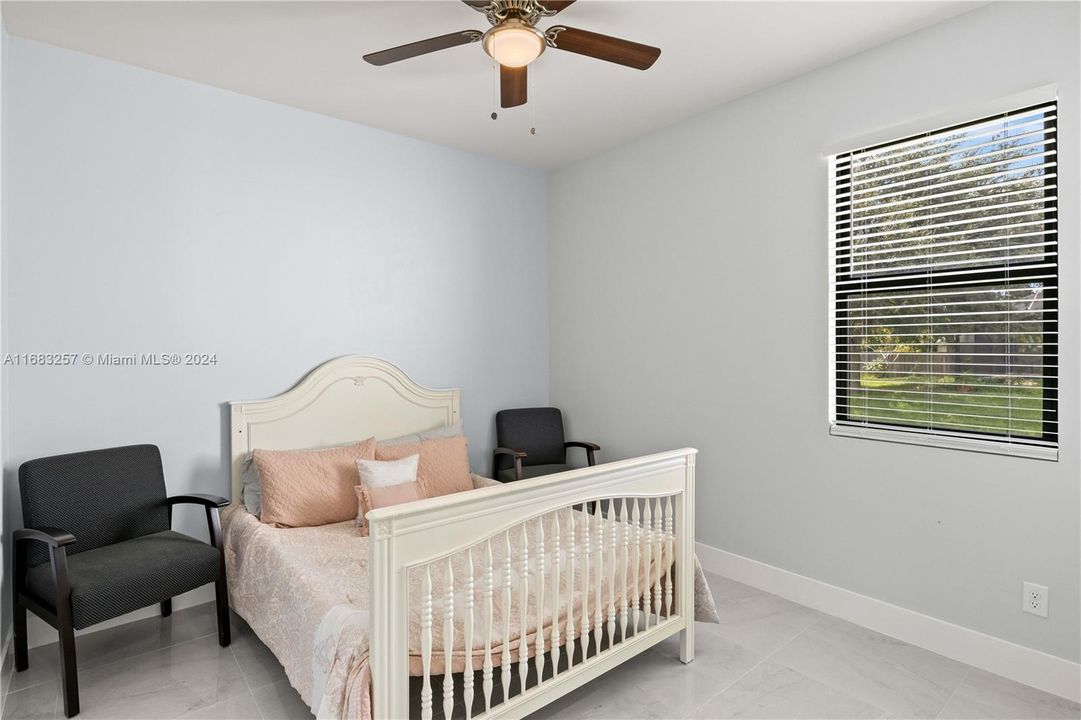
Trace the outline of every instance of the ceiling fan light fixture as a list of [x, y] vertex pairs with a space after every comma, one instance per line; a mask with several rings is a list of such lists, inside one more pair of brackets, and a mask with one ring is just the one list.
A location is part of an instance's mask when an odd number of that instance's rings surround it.
[[517, 18], [509, 18], [501, 23], [489, 29], [483, 36], [483, 47], [486, 53], [502, 66], [516, 68], [527, 66], [542, 54], [546, 46], [544, 35], [536, 29]]

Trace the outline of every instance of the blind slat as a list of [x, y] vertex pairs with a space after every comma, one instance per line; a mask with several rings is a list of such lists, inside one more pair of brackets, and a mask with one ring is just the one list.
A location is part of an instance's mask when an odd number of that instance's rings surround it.
[[[1058, 331], [1042, 330], [1038, 332], [1012, 331], [994, 331], [993, 336], [1011, 336], [1058, 335]], [[882, 334], [876, 334], [838, 333], [837, 338], [873, 338], [882, 339]], [[918, 325], [918, 327], [927, 327], [924, 325]]]
[[[950, 312], [945, 310], [935, 313], [930, 312], [895, 315], [848, 315], [845, 319], [850, 324], [870, 323], [869, 321], [877, 320], [891, 323], [897, 319], [925, 318], [932, 320], [942, 317], [956, 318], [960, 316], [969, 317], [976, 317], [1018, 314], [1038, 314], [1042, 316], [1057, 312], [1056, 308], [1041, 309], [1007, 310], [969, 310], [958, 312]], [[1008, 318], [1004, 320], [990, 320], [989, 323], [1017, 322], [1022, 323], [1035, 321], [1033, 320], [1012, 320]], [[965, 321], [966, 322], [982, 322], [978, 320]]]
[[[993, 232], [1004, 228], [981, 228], [972, 230], [906, 238], [865, 244], [859, 243], [850, 247], [842, 245], [834, 257], [839, 258], [882, 255], [916, 249], [926, 250], [947, 247], [955, 247], [965, 244], [986, 243], [1057, 234], [1057, 229], [1052, 229], [986, 237], [971, 237], [959, 240], [938, 241], [937, 238], [951, 238], [984, 232]], [[1030, 226], [1034, 227], [1038, 226], [1057, 225], [1057, 220], [1051, 219], [1005, 226], [1005, 228]], [[1006, 249], [1020, 247], [1006, 243], [992, 249]], [[1050, 239], [1047, 244], [1056, 244], [1058, 240]]]
[[[892, 378], [911, 378], [913, 383], [918, 383], [922, 380], [928, 382], [937, 382], [941, 377], [954, 376], [953, 372], [944, 370], [938, 371], [931, 370], [927, 371], [918, 369], [906, 370], [875, 370], [873, 373], [876, 378], [880, 379], [884, 377], [888, 380]], [[1003, 373], [965, 372], [961, 376], [973, 379], [993, 379], [1000, 380], [1004, 378], [1027, 380], [1032, 379], [1042, 379], [1053, 378], [1058, 376], [1039, 373], [1022, 373], [1012, 372], [1007, 375]], [[920, 362], [915, 364], [922, 366], [936, 364]], [[1004, 364], [996, 367], [1006, 367]], [[1024, 366], [1027, 371], [1030, 366]], [[838, 365], [845, 364], [839, 361]], [[944, 358], [941, 364], [945, 364]]]
[[[939, 276], [935, 287], [954, 286], [964, 284], [978, 283], [984, 285], [988, 284], [986, 280], [978, 279], [965, 281], [961, 280], [950, 282], [956, 278], [971, 274], [987, 274], [985, 269], [979, 268], [970, 270], [959, 269], [950, 271]], [[834, 267], [834, 276], [830, 279], [831, 286], [866, 286], [869, 292], [875, 292], [876, 282], [882, 278], [865, 277], [853, 279], [840, 280], [836, 279], [836, 267]], [[1057, 267], [1056, 263], [1042, 263], [1023, 266], [1026, 271], [1051, 269]], [[927, 283], [923, 282], [922, 284], [901, 286], [891, 285], [896, 289], [908, 289], [918, 287], [926, 287]], [[927, 280], [927, 273], [911, 274], [911, 279]], [[1035, 276], [1026, 275], [1026, 280], [1035, 280]], [[1052, 280], [1058, 276], [1050, 276]], [[896, 276], [891, 279], [896, 282]]]
[[[1057, 440], [1041, 440], [1019, 437], [1004, 437], [1000, 435], [987, 435], [979, 433], [952, 431], [944, 429], [937, 429], [926, 430], [909, 426], [881, 424], [856, 420], [834, 420], [834, 425], [859, 429], [886, 430], [902, 435], [907, 434], [923, 436], [930, 441], [936, 436], [974, 442], [986, 441], [990, 446], [1008, 445], [1049, 448], [1057, 448]], [[1057, 432], [1050, 434], [1057, 437]]]
[[[1018, 350], [1010, 352], [969, 352], [963, 353], [968, 357], [1004, 357], [1027, 358], [1037, 359], [1042, 358], [1057, 358], [1058, 354], [1053, 352], [1049, 353], [1045, 352], [1025, 352]], [[941, 351], [937, 350], [925, 351], [911, 351], [911, 356], [915, 358], [940, 355]], [[862, 347], [862, 344], [849, 344], [839, 343], [838, 347], [846, 345], [849, 347]], [[980, 346], [1002, 345], [1002, 343], [991, 344], [979, 343]], [[856, 353], [853, 351], [845, 351], [852, 355]], [[927, 345], [930, 347], [939, 347], [936, 345]], [[836, 362], [844, 362], [839, 360]]]
[[[917, 271], [927, 274], [931, 271], [940, 272], [944, 274], [977, 264], [982, 268], [996, 264], [1007, 267], [1034, 262], [1057, 256], [1057, 252], [1045, 251], [1044, 252], [1025, 255], [1004, 256], [999, 258], [962, 259], [958, 258], [946, 261], [915, 264], [905, 264], [894, 267], [882, 267], [875, 269], [864, 269], [864, 273], [880, 272], [903, 273], [913, 273]], [[938, 256], [927, 256], [919, 259], [931, 259]], [[973, 253], [978, 251], [969, 251]]]
[[[1017, 303], [1027, 303], [1040, 302], [1042, 298], [1023, 297], [1019, 298], [1003, 298], [976, 300], [953, 300], [945, 301], [939, 300], [932, 302], [905, 302], [899, 305], [862, 306], [858, 309], [863, 312], [874, 310], [886, 310], [902, 308], [908, 309], [924, 307], [938, 307], [946, 303], [952, 307], [964, 305], [975, 305]], [[987, 295], [989, 291], [973, 291], [969, 293], [951, 293], [946, 297], [952, 297], [979, 294]], [[899, 299], [904, 298], [917, 299], [936, 296], [922, 295], [906, 295], [898, 296], [890, 294], [893, 299]], [[1032, 291], [1027, 289], [1023, 290], [1031, 295]], [[1017, 290], [1001, 291], [1002, 292], [1014, 292]], [[1042, 291], [1049, 288], [1041, 288]]]
[[[874, 396], [882, 397], [888, 394], [892, 396], [904, 394], [906, 396], [916, 397], [953, 398], [968, 400], [972, 398], [972, 393], [945, 392], [918, 390], [908, 390], [873, 388], [861, 388], [857, 391], [850, 391], [846, 393], [842, 393], [842, 397], [853, 397], [852, 393], [857, 392]], [[1007, 394], [982, 394], [980, 398], [989, 400], [994, 399], [1002, 399], [1011, 400], [1015, 396]], [[943, 404], [958, 404], [948, 400], [942, 400]]]
[[[880, 405], [873, 405], [869, 406], [861, 406], [868, 411], [867, 416], [861, 415], [857, 417], [869, 417], [873, 414], [881, 417], [894, 415], [904, 417], [910, 415], [927, 416], [930, 421], [936, 415], [954, 418], [965, 418], [972, 419], [972, 423], [965, 421], [951, 423], [956, 427], [960, 427], [980, 425], [980, 421], [1005, 420], [1011, 425], [1023, 426], [1030, 425], [1037, 421], [1032, 418], [1017, 417], [1008, 415], [973, 414], [939, 410], [916, 410], [893, 408]], [[1039, 419], [1039, 423], [1046, 424], [1050, 422]], [[861, 407], [856, 402], [852, 407]]]
[[[1001, 429], [993, 425], [961, 423], [956, 423], [937, 428], [933, 428], [933, 433], [941, 433], [953, 429], [967, 429], [977, 431], [992, 431]], [[869, 415], [862, 416], [869, 420], [888, 421], [900, 422], [903, 419], [884, 415]], [[1020, 436], [1016, 435], [1009, 435], [1011, 439], [1015, 440]], [[1044, 435], [1057, 435], [1053, 432], [1048, 433], [1045, 429]], [[932, 428], [928, 426], [927, 430], [932, 432]], [[908, 423], [911, 428], [915, 423]], [[1021, 425], [1020, 421], [1016, 424]], [[856, 421], [861, 418], [855, 418]]]

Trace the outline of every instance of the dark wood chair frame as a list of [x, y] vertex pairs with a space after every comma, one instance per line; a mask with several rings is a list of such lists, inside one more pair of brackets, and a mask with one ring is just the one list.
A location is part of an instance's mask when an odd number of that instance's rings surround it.
[[[521, 480], [523, 475], [523, 466], [522, 461], [528, 456], [525, 451], [518, 449], [513, 449], [502, 447], [496, 447], [493, 452], [493, 468], [498, 468], [498, 456], [503, 455], [510, 456], [513, 460], [516, 480]], [[586, 450], [587, 454], [587, 464], [592, 467], [596, 464], [595, 453], [601, 450], [600, 446], [594, 443], [581, 441], [568, 441], [564, 443], [564, 449], [577, 448], [582, 448]]]
[[[16, 671], [26, 670], [29, 666], [26, 610], [30, 611], [59, 631], [61, 674], [65, 717], [70, 718], [79, 713], [79, 700], [76, 653], [66, 546], [76, 542], [75, 536], [59, 528], [51, 527], [39, 527], [14, 530], [14, 579], [13, 586], [14, 662]], [[171, 523], [173, 506], [177, 504], [196, 504], [204, 506], [212, 546], [219, 551], [219, 578], [215, 583], [218, 635], [219, 646], [226, 647], [231, 643], [230, 624], [224, 550], [221, 531], [220, 508], [229, 505], [229, 501], [219, 496], [196, 493], [166, 498]], [[26, 571], [23, 544], [31, 541], [42, 542], [48, 545], [52, 574], [56, 590], [55, 613], [26, 592]], [[160, 603], [161, 616], [170, 616], [172, 609], [171, 598]]]

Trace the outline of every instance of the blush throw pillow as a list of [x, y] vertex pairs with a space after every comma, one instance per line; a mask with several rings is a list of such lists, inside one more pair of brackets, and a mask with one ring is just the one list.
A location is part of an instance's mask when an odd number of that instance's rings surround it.
[[414, 454], [419, 455], [417, 479], [424, 497], [435, 497], [473, 489], [467, 450], [468, 443], [464, 436], [424, 440], [423, 442], [387, 445], [381, 443], [376, 446], [376, 460], [398, 460]]
[[366, 517], [367, 513], [375, 509], [423, 499], [421, 488], [416, 480], [379, 487], [356, 486], [355, 491], [361, 513], [358, 517], [358, 527], [360, 535], [367, 537], [369, 530], [367, 522], [360, 522], [360, 519]]
[[373, 437], [360, 443], [324, 449], [290, 451], [254, 450], [253, 459], [259, 474], [261, 490], [261, 521], [279, 527], [309, 527], [351, 520], [357, 517], [357, 500], [353, 490], [359, 479], [356, 461], [374, 458], [375, 441]]
[[356, 493], [359, 503], [359, 511], [356, 519], [358, 527], [363, 527], [366, 523], [366, 507], [361, 494], [360, 489], [377, 489], [390, 488], [409, 483], [416, 485], [419, 455], [415, 454], [398, 460], [384, 461], [363, 459], [355, 461], [361, 484], [356, 488]]

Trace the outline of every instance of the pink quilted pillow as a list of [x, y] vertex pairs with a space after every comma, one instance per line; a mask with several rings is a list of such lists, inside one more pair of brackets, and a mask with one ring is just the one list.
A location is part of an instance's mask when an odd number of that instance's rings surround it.
[[[361, 511], [365, 517], [370, 510], [424, 499], [418, 482], [412, 481], [383, 487], [376, 487], [356, 486], [355, 491]], [[359, 532], [363, 537], [368, 535], [368, 526], [365, 522], [358, 525]]]
[[260, 477], [262, 497], [260, 520], [277, 527], [306, 527], [346, 521], [356, 518], [358, 506], [354, 488], [359, 480], [356, 463], [357, 459], [373, 459], [375, 447], [374, 437], [357, 444], [323, 449], [290, 451], [254, 450], [253, 458]]
[[467, 440], [463, 435], [429, 440], [414, 443], [387, 445], [380, 442], [376, 447], [376, 460], [398, 460], [414, 454], [419, 454], [417, 479], [424, 497], [430, 498], [473, 489], [467, 450]]

